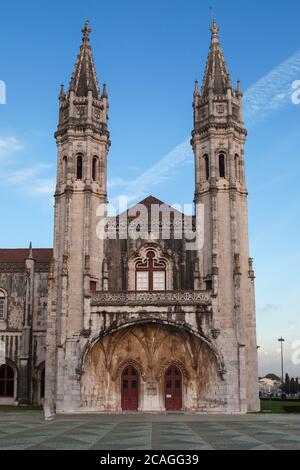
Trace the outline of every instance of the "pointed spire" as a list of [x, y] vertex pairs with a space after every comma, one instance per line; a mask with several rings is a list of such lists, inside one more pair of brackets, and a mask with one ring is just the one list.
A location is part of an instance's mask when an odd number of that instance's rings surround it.
[[200, 95], [199, 91], [198, 80], [195, 80], [195, 84], [194, 97], [199, 97]]
[[240, 80], [237, 81], [237, 85], [236, 96], [239, 97], [243, 97], [243, 93], [241, 89], [241, 84]]
[[219, 39], [219, 28], [215, 20], [213, 20], [210, 28], [211, 34], [211, 42], [202, 86], [202, 96], [207, 97], [210, 89], [214, 91], [212, 92], [217, 95], [222, 95], [226, 93], [227, 88], [232, 86], [229, 74], [223, 54], [221, 46]]
[[64, 101], [65, 99], [64, 84], [61, 84], [60, 93], [59, 97], [60, 101]]
[[91, 29], [87, 20], [82, 31], [83, 34], [82, 43], [73, 74], [71, 79], [69, 91], [71, 90], [74, 91], [75, 95], [81, 97], [88, 96], [88, 91], [91, 90], [94, 98], [96, 99], [100, 99], [100, 92], [91, 48], [89, 43], [90, 39], [90, 35]]
[[29, 248], [29, 252], [28, 259], [33, 259], [33, 252], [32, 247], [32, 243], [30, 240]]
[[103, 86], [103, 88], [101, 98], [108, 98], [106, 83], [104, 81]]

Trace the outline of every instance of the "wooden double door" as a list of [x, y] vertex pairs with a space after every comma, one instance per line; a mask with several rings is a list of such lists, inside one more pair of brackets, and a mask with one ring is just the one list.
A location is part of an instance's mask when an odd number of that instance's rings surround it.
[[121, 378], [121, 406], [123, 411], [137, 411], [139, 403], [139, 375], [137, 370], [133, 366], [129, 365], [123, 371]]
[[165, 407], [167, 411], [178, 411], [182, 410], [182, 374], [179, 368], [173, 365], [166, 370], [165, 375]]
[[[137, 411], [139, 406], [139, 397], [140, 379], [138, 371], [133, 366], [129, 365], [123, 371], [121, 377], [121, 406], [123, 411]], [[182, 410], [182, 374], [179, 368], [173, 365], [166, 370], [164, 378], [164, 383], [165, 407], [167, 411], [178, 411]]]

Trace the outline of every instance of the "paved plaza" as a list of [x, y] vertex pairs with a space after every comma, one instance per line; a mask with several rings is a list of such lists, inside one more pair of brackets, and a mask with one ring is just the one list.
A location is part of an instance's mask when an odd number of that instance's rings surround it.
[[264, 415], [260, 414], [243, 416], [206, 416], [181, 414], [159, 415], [153, 414], [101, 415], [71, 415], [57, 416], [54, 421], [44, 422], [41, 410], [0, 407], [0, 450], [8, 449], [57, 450], [193, 450], [280, 450], [291, 449], [300, 450], [300, 415]]

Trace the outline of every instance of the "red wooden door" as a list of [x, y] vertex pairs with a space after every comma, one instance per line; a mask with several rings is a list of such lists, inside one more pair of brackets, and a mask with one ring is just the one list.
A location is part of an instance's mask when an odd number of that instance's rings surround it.
[[181, 372], [177, 367], [173, 365], [168, 368], [165, 374], [165, 406], [167, 411], [177, 411], [182, 409], [182, 376]]
[[138, 408], [139, 381], [139, 376], [137, 370], [131, 366], [127, 366], [123, 371], [121, 378], [121, 405], [123, 411], [136, 411]]
[[0, 367], [0, 396], [3, 397], [13, 397], [14, 395], [14, 372], [12, 368], [7, 364], [5, 364]]

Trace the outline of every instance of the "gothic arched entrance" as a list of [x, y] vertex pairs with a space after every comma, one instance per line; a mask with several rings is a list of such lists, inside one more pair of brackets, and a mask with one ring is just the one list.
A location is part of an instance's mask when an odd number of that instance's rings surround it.
[[167, 411], [178, 411], [182, 410], [182, 374], [179, 368], [173, 365], [166, 370], [165, 375], [165, 406]]
[[0, 367], [0, 397], [8, 397], [13, 398], [14, 396], [14, 387], [15, 377], [13, 369], [6, 363]]
[[121, 377], [121, 406], [123, 411], [138, 411], [139, 389], [139, 375], [137, 370], [133, 366], [129, 365], [123, 371]]

